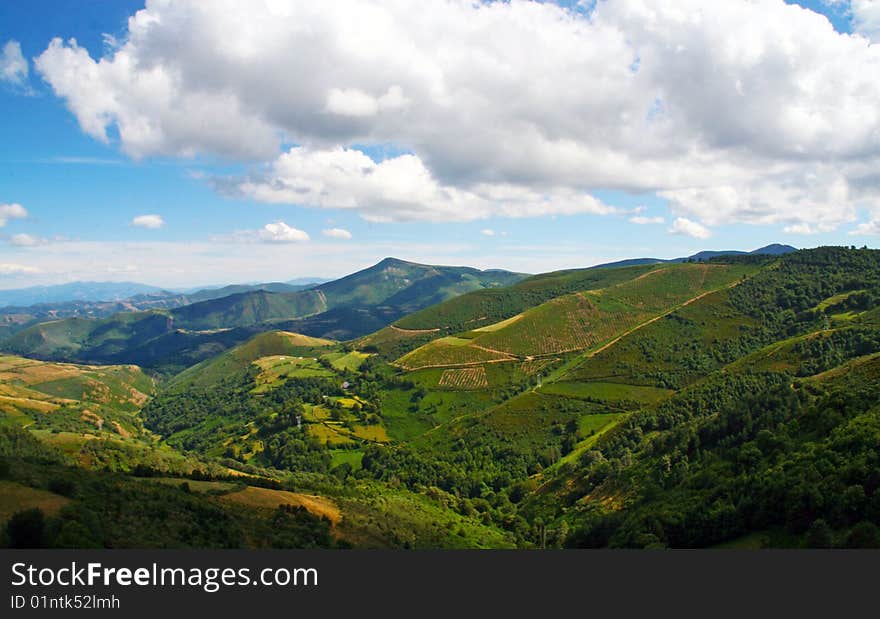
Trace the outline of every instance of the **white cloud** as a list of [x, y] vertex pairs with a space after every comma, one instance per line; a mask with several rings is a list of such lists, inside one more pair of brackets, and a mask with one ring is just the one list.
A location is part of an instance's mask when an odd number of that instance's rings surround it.
[[21, 247], [31, 247], [41, 245], [47, 243], [47, 239], [36, 237], [32, 235], [23, 233], [13, 235], [10, 239], [11, 244]]
[[322, 231], [322, 234], [326, 237], [338, 239], [345, 239], [347, 240], [352, 238], [352, 234], [347, 230], [339, 228], [330, 228]]
[[149, 229], [158, 229], [164, 226], [165, 223], [163, 218], [159, 215], [155, 214], [138, 215], [132, 219], [131, 224], [133, 226]]
[[488, 218], [493, 215], [509, 217], [526, 217], [550, 214], [609, 213], [615, 210], [591, 196], [561, 186], [547, 192], [539, 192], [521, 185], [485, 183], [462, 189], [439, 182], [418, 156], [410, 154], [401, 155], [377, 163], [359, 150], [339, 148], [324, 150], [313, 150], [303, 147], [294, 147], [279, 157], [265, 170], [245, 178], [220, 178], [213, 181], [216, 187], [227, 194], [265, 202], [295, 204], [321, 208], [356, 210], [367, 220], [375, 222], [406, 221], [468, 221]]
[[[838, 34], [823, 16], [780, 0], [679, 1], [613, 0], [598, 3], [589, 17], [547, 3], [440, 1], [414, 6], [404, 0], [242, 3], [230, 0], [201, 3], [168, 0], [150, 3], [129, 20], [128, 33], [99, 60], [72, 41], [53, 40], [36, 61], [37, 70], [66, 102], [85, 132], [104, 142], [117, 131], [121, 148], [131, 156], [214, 154], [241, 159], [272, 160], [278, 171], [242, 180], [242, 195], [268, 201], [332, 208], [331, 199], [308, 188], [326, 182], [334, 199], [376, 221], [470, 219], [560, 212], [611, 212], [586, 195], [597, 188], [664, 192], [675, 215], [713, 226], [731, 223], [802, 225], [832, 228], [855, 219], [857, 209], [880, 210], [880, 82], [880, 48], [861, 37]], [[359, 165], [345, 148], [353, 144], [395, 144], [412, 154], [363, 166], [364, 174], [344, 166]], [[310, 159], [323, 153], [343, 165], [343, 171], [299, 169], [284, 158]], [[870, 34], [877, 2], [852, 0], [858, 31]], [[386, 170], [402, 177], [393, 183], [365, 178]], [[301, 146], [277, 157], [285, 142]], [[284, 187], [307, 188], [302, 197]], [[284, 71], [265, 71], [283, 61]]]
[[9, 276], [39, 273], [40, 269], [31, 266], [11, 263], [0, 263], [0, 276]]
[[28, 216], [27, 210], [19, 204], [15, 203], [9, 204], [0, 204], [0, 227], [4, 227], [9, 219], [22, 219]]
[[22, 53], [20, 43], [15, 40], [9, 40], [4, 45], [0, 54], [0, 82], [4, 81], [16, 86], [23, 86], [29, 74], [29, 68], [28, 63]]
[[665, 223], [665, 218], [660, 216], [651, 217], [645, 216], [634, 216], [629, 219], [630, 222], [635, 224], [642, 225], [650, 225], [661, 224]]
[[807, 235], [812, 235], [817, 233], [809, 224], [799, 223], [784, 227], [783, 230], [785, 233]]
[[490, 229], [484, 229], [480, 231], [482, 235], [491, 237], [496, 235], [494, 234], [496, 234], [494, 230]]
[[696, 222], [683, 217], [679, 217], [673, 222], [672, 226], [669, 230], [670, 233], [689, 236], [698, 239], [708, 239], [711, 235], [711, 231], [704, 226]]
[[873, 220], [859, 224], [854, 230], [850, 231], [849, 235], [857, 235], [861, 236], [868, 235], [880, 235], [880, 220]]
[[343, 116], [360, 117], [374, 116], [382, 110], [393, 110], [401, 108], [408, 104], [408, 99], [404, 96], [400, 87], [393, 84], [385, 94], [378, 98], [358, 89], [345, 89], [331, 88], [327, 94], [326, 110], [331, 113]]
[[274, 243], [295, 243], [307, 241], [310, 239], [309, 235], [303, 231], [288, 225], [282, 221], [267, 224], [259, 231], [258, 236], [262, 241]]
[[852, 14], [854, 30], [858, 33], [863, 35], [874, 43], [880, 42], [880, 3], [876, 0], [851, 0], [850, 5], [850, 10]]

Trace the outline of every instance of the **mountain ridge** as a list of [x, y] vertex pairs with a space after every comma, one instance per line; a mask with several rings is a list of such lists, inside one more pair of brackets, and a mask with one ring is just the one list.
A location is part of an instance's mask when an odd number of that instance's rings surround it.
[[35, 324], [11, 336], [2, 345], [8, 351], [50, 359], [96, 362], [136, 362], [151, 367], [150, 353], [168, 360], [176, 355], [191, 364], [201, 359], [187, 356], [188, 347], [204, 348], [206, 355], [216, 353], [216, 346], [225, 347], [262, 330], [281, 328], [319, 337], [331, 334], [336, 338], [349, 339], [376, 329], [401, 316], [431, 304], [477, 289], [502, 286], [521, 279], [524, 275], [501, 270], [482, 271], [468, 267], [450, 267], [420, 264], [387, 257], [378, 263], [337, 280], [290, 292], [250, 290], [168, 309], [157, 309], [145, 312], [126, 312], [95, 320], [78, 318], [76, 323], [61, 321]]
[[798, 251], [795, 247], [789, 245], [773, 243], [751, 251], [733, 250], [703, 250], [689, 256], [671, 259], [645, 258], [628, 259], [596, 265], [589, 268], [602, 268], [650, 264], [684, 262], [691, 260], [706, 260], [717, 257], [743, 255], [767, 255], [776, 256]]

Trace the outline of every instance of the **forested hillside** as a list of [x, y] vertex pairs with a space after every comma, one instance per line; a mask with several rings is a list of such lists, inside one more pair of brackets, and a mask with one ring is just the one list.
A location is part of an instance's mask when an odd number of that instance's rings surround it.
[[340, 279], [293, 292], [275, 292], [276, 288], [248, 290], [216, 298], [205, 292], [205, 300], [170, 309], [120, 313], [104, 318], [75, 317], [38, 323], [11, 336], [0, 344], [0, 349], [10, 353], [48, 360], [96, 363], [134, 363], [168, 374], [173, 374], [247, 340], [260, 332], [278, 329], [341, 340], [357, 337], [379, 329], [408, 313], [471, 291], [508, 285], [521, 279], [523, 275], [505, 271], [424, 265], [388, 258], [376, 265]]
[[[827, 247], [779, 255], [721, 256], [702, 261], [569, 271], [530, 278], [509, 286], [464, 294], [408, 316], [365, 337], [344, 343], [280, 329], [259, 333], [171, 376], [152, 378], [136, 367], [76, 366], [7, 357], [1, 377], [6, 489], [17, 505], [42, 510], [10, 520], [9, 544], [36, 527], [45, 545], [472, 547], [880, 547], [880, 250]], [[166, 510], [194, 523], [184, 529], [157, 522]], [[125, 507], [107, 497], [110, 486], [144, 508]], [[113, 533], [104, 527], [115, 518], [126, 524]], [[122, 346], [108, 328], [105, 346]]]

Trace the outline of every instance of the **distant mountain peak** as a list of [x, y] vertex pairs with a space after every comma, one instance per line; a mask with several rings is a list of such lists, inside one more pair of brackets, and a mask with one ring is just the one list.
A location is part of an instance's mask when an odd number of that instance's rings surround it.
[[793, 252], [798, 251], [794, 246], [784, 244], [775, 243], [756, 249], [748, 253], [754, 254], [781, 255]]
[[377, 267], [383, 267], [381, 268], [390, 267], [413, 266], [425, 266], [420, 264], [408, 261], [393, 257], [386, 257], [374, 266]]

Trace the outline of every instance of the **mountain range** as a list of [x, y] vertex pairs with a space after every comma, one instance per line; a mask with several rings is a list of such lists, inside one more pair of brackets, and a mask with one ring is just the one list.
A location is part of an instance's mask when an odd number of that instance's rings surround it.
[[535, 275], [424, 265], [390, 259], [340, 280], [293, 292], [248, 291], [168, 310], [123, 313], [99, 320], [76, 318], [34, 325], [4, 342], [0, 373], [0, 488], [17, 502], [0, 517], [15, 519], [5, 542], [15, 546], [23, 526], [40, 545], [70, 547], [660, 548], [709, 547], [863, 548], [880, 546], [880, 398], [880, 250], [828, 247], [794, 251], [771, 247], [765, 251], [700, 254], [684, 259], [560, 271]]
[[756, 255], [782, 255], [796, 251], [798, 249], [789, 245], [774, 243], [751, 251], [731, 250], [707, 250], [701, 251], [686, 257], [671, 259], [647, 258], [641, 258], [629, 259], [596, 265], [594, 268], [601, 268], [638, 265], [643, 264], [671, 263], [693, 261], [701, 261], [724, 256], [731, 256], [751, 254]]
[[172, 308], [120, 312], [100, 319], [76, 317], [37, 323], [11, 336], [3, 345], [5, 350], [38, 358], [103, 363], [134, 363], [156, 369], [178, 370], [263, 331], [274, 328], [293, 329], [308, 335], [349, 339], [383, 327], [401, 316], [460, 294], [479, 289], [504, 286], [522, 279], [523, 275], [499, 270], [482, 271], [470, 268], [421, 265], [388, 257], [374, 266], [337, 280], [301, 289], [288, 290], [286, 283], [214, 297], [231, 288], [196, 293], [211, 298]]

